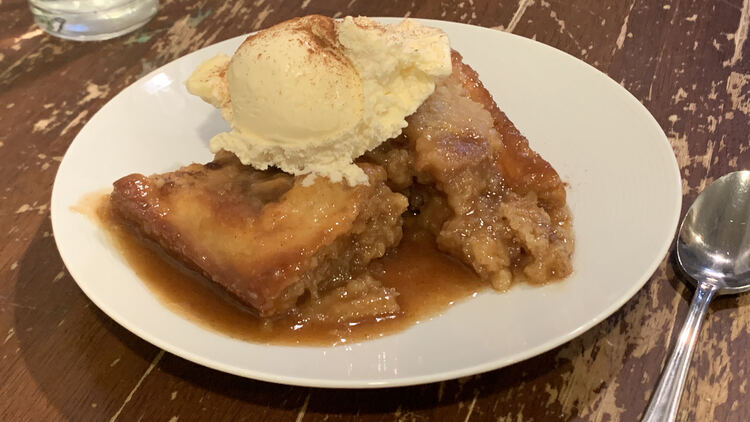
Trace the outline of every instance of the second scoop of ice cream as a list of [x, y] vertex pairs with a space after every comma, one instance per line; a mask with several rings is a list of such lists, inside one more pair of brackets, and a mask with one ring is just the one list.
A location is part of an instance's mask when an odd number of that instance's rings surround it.
[[319, 16], [310, 16], [287, 21], [251, 36], [239, 47], [229, 62], [226, 58], [212, 59], [197, 69], [187, 82], [188, 90], [221, 109], [224, 117], [232, 126], [232, 130], [215, 136], [211, 141], [212, 152], [223, 149], [233, 152], [244, 163], [260, 169], [275, 166], [293, 174], [311, 174], [327, 177], [334, 181], [346, 180], [350, 185], [367, 183], [367, 177], [352, 161], [388, 139], [397, 136], [406, 125], [405, 117], [413, 113], [434, 90], [436, 79], [451, 72], [450, 47], [444, 32], [407, 20], [395, 26], [380, 25], [367, 18], [345, 18], [342, 22]]

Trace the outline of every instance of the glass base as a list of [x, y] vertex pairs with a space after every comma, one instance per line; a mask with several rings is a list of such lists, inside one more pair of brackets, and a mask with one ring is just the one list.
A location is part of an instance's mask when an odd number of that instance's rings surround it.
[[157, 13], [158, 5], [158, 0], [143, 0], [121, 1], [113, 0], [110, 8], [96, 7], [91, 7], [87, 10], [82, 7], [73, 7], [84, 2], [78, 1], [54, 0], [30, 0], [29, 4], [37, 25], [51, 35], [62, 38], [79, 41], [94, 41], [111, 39], [131, 32], [147, 23]]

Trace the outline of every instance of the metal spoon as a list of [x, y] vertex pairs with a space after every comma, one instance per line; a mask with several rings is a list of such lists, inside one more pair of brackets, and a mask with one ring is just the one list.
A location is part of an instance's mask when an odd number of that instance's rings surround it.
[[711, 299], [716, 295], [735, 294], [750, 290], [750, 171], [745, 170], [727, 174], [714, 182], [700, 194], [687, 213], [681, 225], [677, 242], [677, 258], [680, 265], [697, 287], [683, 328], [642, 421], [647, 422], [675, 421], [676, 415], [694, 344]]

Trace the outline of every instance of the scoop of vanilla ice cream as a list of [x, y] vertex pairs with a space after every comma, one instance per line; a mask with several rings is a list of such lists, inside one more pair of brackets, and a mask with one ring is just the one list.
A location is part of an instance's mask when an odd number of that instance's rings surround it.
[[348, 17], [338, 24], [339, 40], [362, 80], [365, 102], [361, 133], [364, 148], [354, 158], [376, 147], [386, 140], [399, 135], [401, 131], [407, 124], [405, 118], [417, 109], [435, 89], [435, 82], [438, 77], [449, 75], [452, 71], [449, 42], [446, 35], [438, 29], [426, 27], [408, 19], [395, 26], [381, 25], [365, 17]]
[[362, 81], [351, 63], [337, 47], [332, 23], [328, 28], [322, 24], [306, 26], [302, 21], [288, 25], [278, 25], [261, 32], [247, 40], [235, 53], [227, 73], [227, 78], [234, 117], [233, 128], [243, 137], [263, 143], [278, 143], [284, 145], [308, 144], [334, 138], [351, 129], [361, 120], [363, 111]]
[[346, 18], [340, 22], [321, 16], [308, 16], [284, 22], [249, 37], [238, 49], [227, 66], [225, 59], [212, 59], [200, 66], [187, 82], [188, 90], [223, 110], [222, 114], [231, 124], [232, 130], [215, 136], [211, 141], [211, 151], [227, 150], [232, 152], [244, 163], [260, 169], [276, 166], [289, 173], [325, 176], [334, 181], [344, 180], [351, 185], [368, 183], [367, 175], [352, 161], [397, 134], [407, 125], [405, 118], [414, 112], [434, 90], [436, 79], [451, 73], [450, 48], [447, 37], [442, 31], [407, 20], [398, 25], [381, 25], [367, 18]]

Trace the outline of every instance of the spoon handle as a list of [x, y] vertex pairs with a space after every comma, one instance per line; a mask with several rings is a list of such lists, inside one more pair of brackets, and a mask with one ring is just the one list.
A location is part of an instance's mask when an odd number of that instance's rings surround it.
[[663, 371], [662, 376], [644, 416], [641, 422], [670, 422], [675, 420], [694, 345], [710, 302], [717, 290], [716, 286], [706, 283], [699, 283], [692, 300], [687, 318], [680, 333], [677, 343]]

